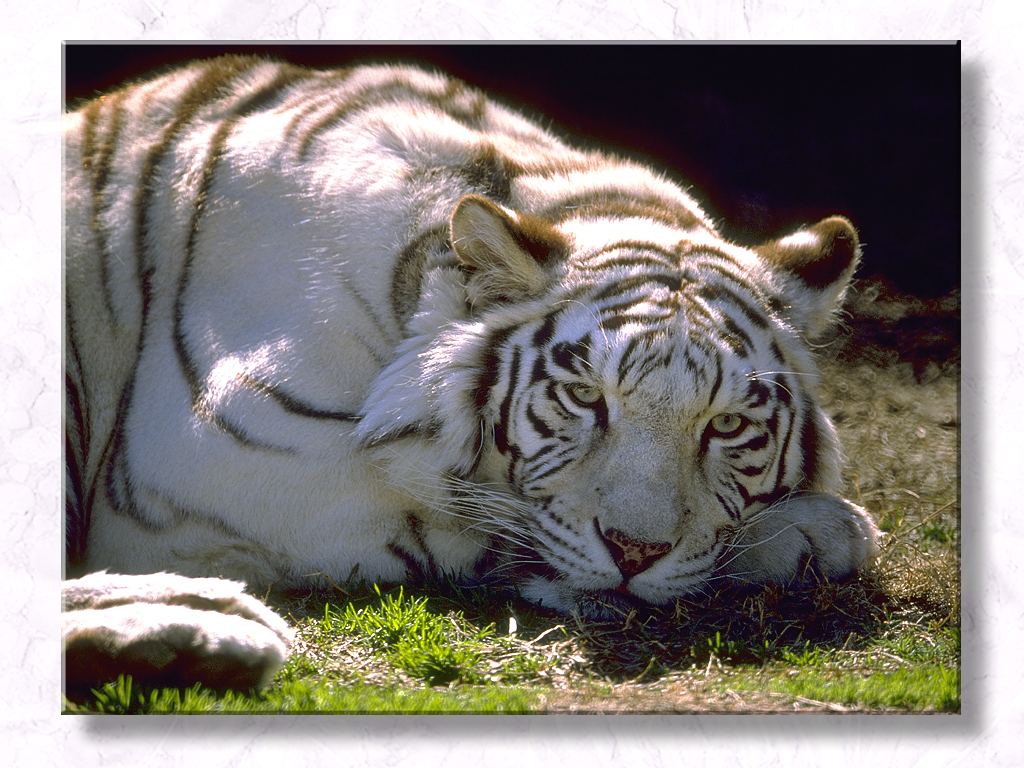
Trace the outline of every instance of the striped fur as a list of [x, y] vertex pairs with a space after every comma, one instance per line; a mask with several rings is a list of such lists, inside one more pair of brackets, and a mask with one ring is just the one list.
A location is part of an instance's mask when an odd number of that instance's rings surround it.
[[752, 250], [725, 242], [691, 196], [642, 165], [575, 148], [459, 81], [401, 66], [315, 71], [253, 58], [229, 57], [195, 65], [113, 92], [66, 116], [67, 533], [70, 570], [217, 575], [282, 586], [361, 578], [404, 581], [432, 573], [512, 579], [529, 599], [570, 611], [583, 596], [662, 603], [699, 589], [714, 577], [791, 581], [809, 566], [828, 577], [848, 575], [871, 555], [877, 533], [864, 512], [838, 496], [840, 454], [833, 429], [812, 396], [816, 373], [807, 342], [829, 325], [858, 259], [857, 236], [838, 216]]

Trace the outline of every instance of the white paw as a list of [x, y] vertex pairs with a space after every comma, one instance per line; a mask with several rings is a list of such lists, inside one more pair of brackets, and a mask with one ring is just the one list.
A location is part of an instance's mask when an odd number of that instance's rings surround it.
[[843, 578], [863, 567], [878, 553], [879, 531], [865, 510], [842, 498], [820, 494], [808, 494], [792, 497], [757, 514], [742, 528], [723, 556], [717, 572], [733, 579], [755, 583], [771, 581], [786, 584], [802, 579], [809, 568], [817, 575], [832, 579]]
[[68, 693], [84, 693], [124, 674], [131, 675], [136, 684], [187, 688], [197, 682], [218, 690], [244, 690], [265, 685], [285, 661], [294, 635], [284, 620], [258, 600], [243, 593], [244, 584], [212, 578], [194, 579], [166, 573], [138, 576], [98, 573], [63, 584], [62, 636], [65, 665], [65, 688]]

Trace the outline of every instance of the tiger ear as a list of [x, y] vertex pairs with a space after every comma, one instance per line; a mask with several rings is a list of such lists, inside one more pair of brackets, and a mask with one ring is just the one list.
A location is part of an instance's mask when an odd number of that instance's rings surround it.
[[793, 322], [809, 337], [819, 336], [832, 325], [835, 312], [840, 308], [860, 256], [859, 240], [853, 225], [844, 217], [832, 216], [783, 238], [765, 243], [755, 248], [761, 259], [783, 276], [785, 284], [783, 299], [789, 309]]
[[466, 195], [458, 203], [451, 217], [451, 241], [457, 256], [473, 272], [466, 289], [473, 305], [486, 304], [496, 300], [518, 300], [541, 295], [551, 282], [551, 276], [542, 265], [551, 259], [552, 252], [561, 249], [560, 236], [553, 230], [523, 217], [517, 218], [486, 198], [476, 195]]

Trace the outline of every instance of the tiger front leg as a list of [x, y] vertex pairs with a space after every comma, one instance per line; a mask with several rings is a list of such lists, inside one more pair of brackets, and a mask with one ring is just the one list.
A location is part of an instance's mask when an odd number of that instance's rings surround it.
[[879, 531], [865, 510], [842, 498], [823, 494], [806, 494], [787, 498], [759, 512], [746, 522], [720, 559], [716, 573], [731, 580], [752, 583], [775, 582], [781, 584], [799, 583], [809, 578], [841, 579], [864, 567], [878, 552]]

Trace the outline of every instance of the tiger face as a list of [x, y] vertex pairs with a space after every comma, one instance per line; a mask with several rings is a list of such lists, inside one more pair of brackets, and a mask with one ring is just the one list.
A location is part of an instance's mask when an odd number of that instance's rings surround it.
[[[750, 521], [761, 521], [757, 539], [776, 533], [764, 520], [796, 499], [818, 498], [837, 483], [839, 454], [834, 432], [810, 394], [815, 372], [806, 350], [806, 334], [824, 325], [857, 259], [857, 237], [847, 221], [837, 218], [753, 252], [728, 245], [702, 232], [685, 234], [635, 222], [595, 241], [587, 228], [555, 227], [545, 233], [535, 219], [522, 227], [516, 214], [479, 197], [467, 196], [452, 216], [452, 241], [469, 274], [465, 283], [468, 317], [450, 327], [424, 358], [437, 377], [433, 390], [443, 393], [446, 420], [470, 437], [463, 463], [445, 473], [470, 480], [469, 488], [502, 489], [509, 501], [500, 540], [514, 540], [509, 567], [527, 598], [560, 609], [573, 609], [581, 594], [659, 604], [699, 590], [719, 573], [738, 572], [730, 563], [752, 557], [735, 549]], [[754, 541], [769, 559], [775, 556], [770, 541]], [[464, 371], [465, 389], [449, 386]], [[852, 525], [851, 535], [862, 538], [864, 531]]]
[[[520, 378], [488, 409], [501, 470], [488, 479], [507, 482], [512, 492], [532, 505], [527, 525], [539, 555], [567, 581], [584, 590], [624, 592], [656, 604], [695, 590], [708, 580], [721, 553], [745, 519], [804, 484], [817, 452], [804, 456], [802, 445], [818, 443], [803, 432], [818, 431], [807, 403], [793, 402], [793, 383], [779, 371], [778, 361], [751, 339], [749, 354], [733, 351], [713, 358], [692, 343], [693, 321], [676, 305], [678, 293], [657, 282], [637, 285], [629, 300], [636, 310], [654, 306], [669, 311], [656, 329], [652, 321], [617, 325], [620, 314], [603, 315], [571, 305], [510, 337], [507, 376]], [[563, 340], [536, 350], [525, 344], [551, 324]], [[770, 346], [770, 334], [762, 333], [761, 345]]]

